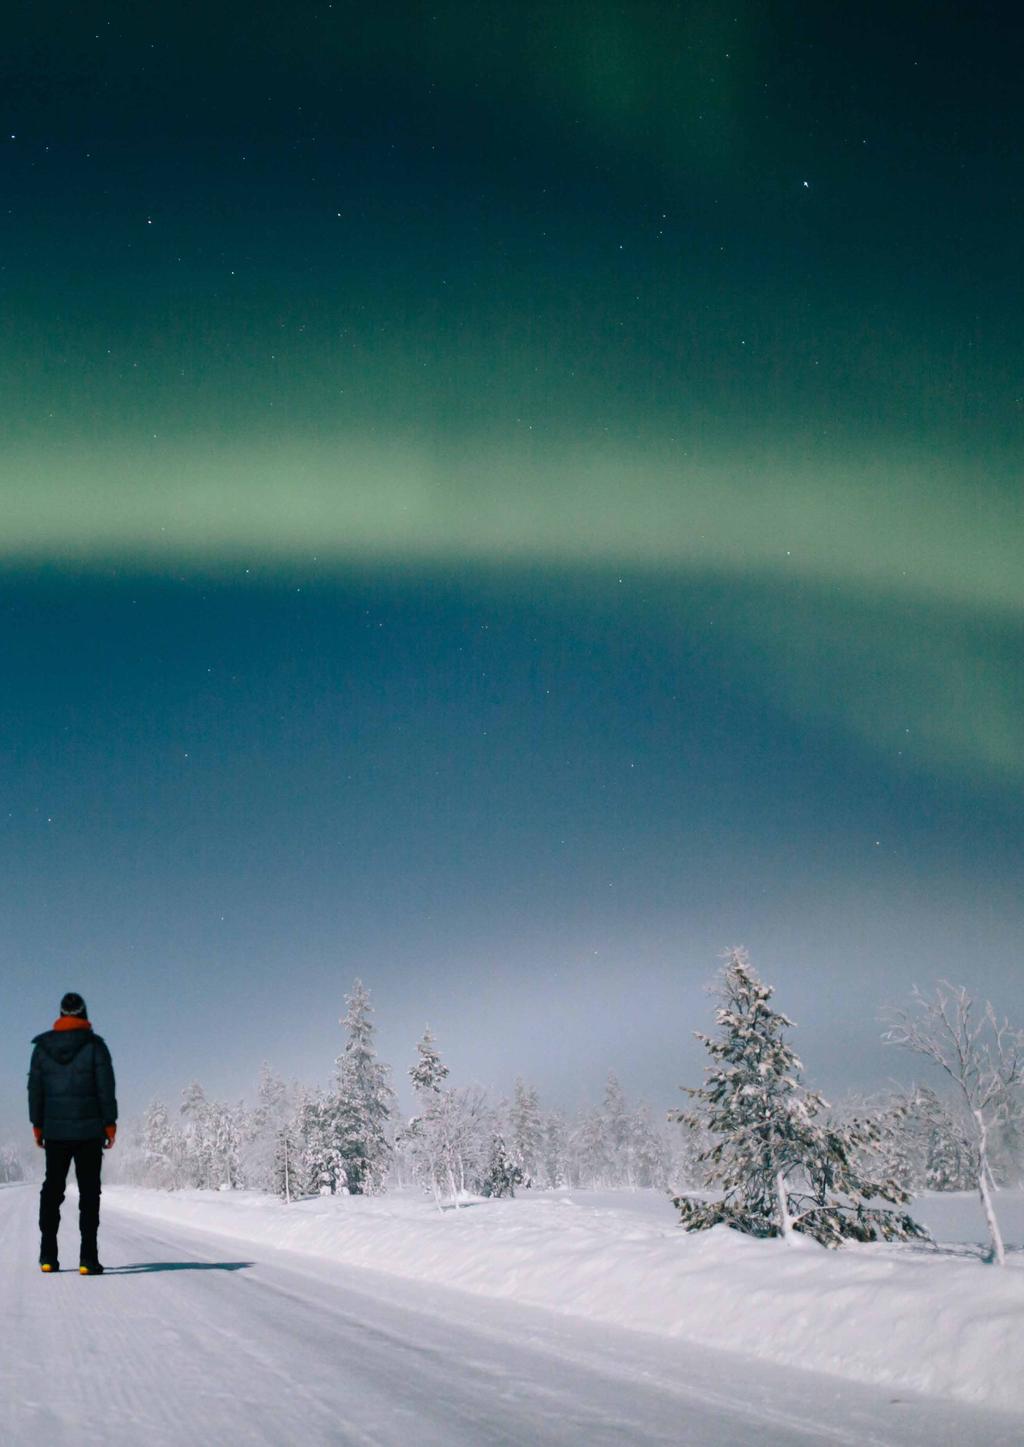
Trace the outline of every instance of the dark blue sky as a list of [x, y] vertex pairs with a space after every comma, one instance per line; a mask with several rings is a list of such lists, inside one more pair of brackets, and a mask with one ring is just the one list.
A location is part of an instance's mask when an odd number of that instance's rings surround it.
[[702, 1067], [691, 1032], [710, 1020], [703, 989], [724, 946], [743, 943], [800, 1026], [799, 1049], [825, 1091], [876, 1083], [903, 1065], [879, 1046], [878, 1006], [946, 973], [1021, 1018], [1024, 677], [1020, 458], [1024, 455], [1020, 46], [1000, 7], [859, 6], [856, 18], [820, 5], [625, 3], [335, 4], [179, 5], [171, 16], [109, 5], [19, 9], [0, 57], [0, 1005], [12, 1027], [0, 1069], [0, 1120], [19, 1120], [27, 1044], [67, 988], [82, 990], [114, 1049], [129, 1110], [193, 1077], [233, 1097], [267, 1059], [287, 1073], [325, 1080], [338, 1047], [343, 995], [358, 974], [374, 991], [384, 1055], [403, 1073], [428, 1020], [459, 1078], [507, 1089], [518, 1072], [567, 1105], [596, 1092], [609, 1066], [661, 1106]]
[[[801, 1026], [800, 1045], [817, 1078], [833, 1090], [901, 1067], [878, 1047], [878, 1005], [941, 973], [968, 980], [1013, 1007], [1019, 994], [1018, 820], [1003, 791], [930, 766], [910, 738], [902, 751], [852, 741], [841, 720], [794, 716], [737, 608], [738, 586], [630, 575], [417, 574], [385, 568], [343, 577], [144, 578], [7, 574], [2, 591], [5, 646], [4, 995], [22, 1034], [45, 1022], [63, 988], [80, 988], [120, 1054], [127, 1105], [199, 1076], [214, 1091], [237, 1094], [264, 1058], [301, 1077], [326, 1079], [338, 1042], [342, 996], [358, 973], [375, 993], [384, 1050], [401, 1069], [428, 1019], [460, 1075], [505, 1089], [518, 1071], [536, 1079], [547, 1096], [573, 1102], [597, 1091], [608, 1067], [661, 1103], [699, 1066], [689, 1031], [708, 1022], [701, 991], [724, 941], [745, 940]], [[824, 691], [850, 687], [841, 658], [819, 670]], [[771, 589], [752, 589], [751, 607], [772, 607]], [[871, 652], [883, 668], [895, 625]], [[14, 1054], [5, 1068], [13, 1091], [23, 1063]]]

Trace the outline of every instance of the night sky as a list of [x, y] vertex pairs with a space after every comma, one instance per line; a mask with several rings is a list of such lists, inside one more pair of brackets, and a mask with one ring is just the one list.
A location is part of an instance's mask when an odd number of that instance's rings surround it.
[[876, 1085], [909, 1067], [879, 1044], [878, 1007], [946, 974], [1023, 1020], [1024, 459], [1024, 30], [1001, 5], [548, 3], [97, 5], [16, 3], [0, 56], [0, 1004], [0, 1123], [21, 1121], [29, 1037], [50, 1023], [63, 990], [80, 989], [114, 1052], [127, 1112], [198, 1077], [212, 1092], [237, 1097], [266, 1058], [287, 1074], [324, 1081], [339, 1048], [342, 996], [359, 974], [374, 993], [382, 1054], [403, 1073], [428, 1020], [457, 1079], [508, 1091], [517, 1072], [569, 1107], [597, 1094], [609, 1067], [661, 1108], [703, 1068], [691, 1031], [710, 1022], [704, 987], [724, 946], [744, 944], [801, 1028], [795, 1040], [814, 1081], [827, 1091]]

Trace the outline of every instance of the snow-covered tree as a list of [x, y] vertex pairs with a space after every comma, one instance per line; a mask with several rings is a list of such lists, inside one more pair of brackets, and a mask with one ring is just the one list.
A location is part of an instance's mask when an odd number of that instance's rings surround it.
[[626, 1099], [625, 1093], [616, 1075], [609, 1072], [599, 1117], [603, 1143], [603, 1154], [609, 1173], [609, 1184], [623, 1184], [634, 1190], [637, 1184], [633, 1158], [633, 1114]]
[[182, 1133], [182, 1165], [186, 1184], [201, 1188], [233, 1188], [240, 1183], [240, 1150], [241, 1146], [240, 1109], [208, 1099], [198, 1082], [192, 1081], [182, 1093], [181, 1113], [184, 1123]]
[[9, 1142], [0, 1146], [0, 1183], [21, 1182], [25, 1177], [25, 1169], [21, 1153], [15, 1144]]
[[664, 1133], [656, 1128], [649, 1107], [643, 1101], [632, 1109], [629, 1121], [628, 1147], [629, 1172], [637, 1188], [664, 1188], [668, 1181], [670, 1153]]
[[643, 1103], [631, 1104], [615, 1073], [609, 1073], [600, 1106], [583, 1111], [569, 1135], [569, 1178], [576, 1184], [589, 1188], [635, 1188], [655, 1185], [663, 1186], [667, 1182], [669, 1151], [665, 1135], [655, 1127], [649, 1108]]
[[844, 1125], [823, 1120], [826, 1102], [800, 1082], [801, 1064], [784, 1037], [793, 1022], [769, 1006], [773, 989], [759, 979], [743, 949], [729, 950], [716, 986], [718, 1036], [697, 1035], [713, 1058], [703, 1085], [686, 1091], [699, 1103], [696, 1111], [680, 1112], [681, 1119], [704, 1126], [714, 1138], [704, 1154], [709, 1184], [726, 1188], [724, 1198], [710, 1203], [683, 1196], [675, 1198], [686, 1229], [706, 1229], [721, 1222], [754, 1235], [792, 1237], [802, 1231], [829, 1246], [847, 1237], [864, 1240], [925, 1234], [909, 1218], [867, 1206], [870, 1196], [901, 1202], [907, 1197], [894, 1182], [867, 1181], [856, 1165], [857, 1151], [870, 1141], [870, 1122]]
[[351, 1194], [378, 1194], [384, 1191], [392, 1148], [392, 1120], [395, 1108], [395, 1098], [389, 1082], [389, 1069], [376, 1058], [370, 997], [361, 981], [356, 980], [351, 993], [346, 997], [347, 1011], [341, 1022], [347, 1034], [344, 1050], [338, 1058], [333, 1121], [336, 1145], [344, 1162], [345, 1186]]
[[142, 1183], [156, 1187], [170, 1190], [183, 1185], [182, 1172], [185, 1150], [181, 1133], [172, 1122], [166, 1107], [162, 1102], [154, 1100], [144, 1113], [141, 1130], [141, 1165]]
[[912, 1009], [891, 1008], [887, 1013], [891, 1022], [884, 1039], [930, 1059], [947, 1077], [956, 1090], [971, 1127], [974, 1174], [990, 1235], [992, 1261], [1005, 1265], [1005, 1249], [993, 1199], [994, 1182], [990, 1154], [993, 1135], [1016, 1115], [1018, 1094], [1024, 1081], [1024, 1032], [1010, 1027], [1007, 1018], [998, 1018], [989, 1002], [979, 1012], [966, 989], [940, 980], [930, 997], [915, 988]]
[[632, 1105], [615, 1074], [610, 1072], [597, 1120], [602, 1142], [600, 1153], [608, 1184], [633, 1189], [665, 1184], [667, 1168], [667, 1147], [663, 1138], [655, 1129], [648, 1107], [644, 1104]]
[[449, 1074], [449, 1068], [441, 1059], [433, 1036], [428, 1025], [423, 1036], [416, 1046], [418, 1059], [408, 1072], [415, 1092], [420, 1099], [428, 1101], [430, 1097], [440, 1093]]
[[402, 1146], [412, 1163], [415, 1176], [432, 1193], [439, 1209], [446, 1198], [456, 1206], [471, 1184], [477, 1184], [485, 1173], [490, 1124], [490, 1113], [484, 1093], [478, 1088], [447, 1088], [448, 1070], [428, 1029], [417, 1046], [418, 1060], [408, 1071], [416, 1092], [417, 1112], [402, 1132]]
[[443, 1085], [449, 1075], [449, 1068], [442, 1060], [428, 1026], [417, 1046], [417, 1060], [408, 1072], [415, 1091], [417, 1112], [402, 1131], [402, 1145], [411, 1160], [415, 1176], [433, 1195], [439, 1207], [446, 1192], [453, 1198], [457, 1193], [451, 1136], [451, 1092]]
[[302, 1146], [303, 1183], [305, 1190], [314, 1194], [334, 1194], [344, 1192], [347, 1188], [346, 1163], [336, 1119], [336, 1098], [332, 1096], [307, 1096], [298, 1113], [298, 1131]]
[[492, 1137], [486, 1164], [480, 1185], [481, 1194], [488, 1197], [514, 1197], [515, 1187], [522, 1183], [522, 1171], [513, 1152], [508, 1147], [501, 1132], [495, 1132]]
[[544, 1113], [542, 1125], [541, 1161], [544, 1183], [548, 1188], [562, 1188], [568, 1185], [570, 1180], [569, 1147], [569, 1132], [565, 1117], [558, 1111], [550, 1110]]
[[267, 1062], [263, 1062], [257, 1086], [256, 1103], [252, 1116], [252, 1124], [256, 1131], [275, 1127], [293, 1112], [293, 1103], [289, 1088], [283, 1077], [273, 1070]]
[[240, 1114], [240, 1156], [242, 1177], [246, 1186], [263, 1191], [275, 1191], [278, 1136], [294, 1116], [295, 1110], [292, 1094], [285, 1081], [264, 1062], [261, 1068], [255, 1104], [252, 1109]]
[[297, 1118], [287, 1115], [277, 1125], [273, 1138], [274, 1145], [272, 1187], [275, 1193], [287, 1204], [305, 1193], [305, 1165]]
[[939, 1095], [929, 1087], [916, 1085], [909, 1090], [893, 1093], [885, 1097], [870, 1097], [845, 1102], [844, 1118], [873, 1117], [877, 1127], [877, 1139], [869, 1149], [866, 1165], [869, 1173], [880, 1174], [895, 1180], [908, 1192], [970, 1190], [975, 1184], [971, 1127], [962, 1107], [953, 1099]]
[[493, 1113], [484, 1090], [475, 1084], [458, 1088], [451, 1092], [449, 1136], [451, 1143], [452, 1172], [455, 1178], [459, 1195], [477, 1189], [487, 1163], [489, 1148], [493, 1132]]
[[182, 1183], [192, 1187], [209, 1188], [215, 1184], [214, 1146], [210, 1104], [201, 1085], [193, 1080], [183, 1090], [180, 1112], [183, 1119], [182, 1138], [182, 1166], [185, 1179]]
[[790, 1180], [789, 1209], [794, 1229], [805, 1231], [826, 1246], [840, 1246], [845, 1238], [862, 1241], [928, 1239], [927, 1233], [905, 1212], [891, 1210], [871, 1203], [885, 1201], [891, 1206], [903, 1206], [911, 1199], [907, 1190], [893, 1177], [871, 1170], [870, 1163], [879, 1159], [879, 1147], [889, 1122], [885, 1113], [873, 1112], [844, 1120], [832, 1117], [815, 1124], [813, 1147], [803, 1164], [803, 1170]]
[[993, 1131], [992, 1148], [993, 1171], [997, 1184], [1024, 1186], [1024, 1088], [1018, 1086], [1008, 1094], [1004, 1110]]
[[544, 1145], [544, 1124], [537, 1091], [525, 1083], [522, 1078], [516, 1078], [512, 1100], [508, 1108], [508, 1145], [519, 1171], [523, 1188], [529, 1188], [536, 1183], [540, 1174], [540, 1166]]
[[579, 1111], [570, 1128], [568, 1139], [568, 1154], [570, 1166], [570, 1182], [573, 1186], [586, 1188], [605, 1187], [610, 1184], [610, 1163], [607, 1156], [607, 1143], [600, 1110], [594, 1107]]
[[917, 1188], [940, 1192], [971, 1190], [976, 1184], [971, 1123], [960, 1102], [938, 1094], [927, 1087], [917, 1087], [910, 1099], [906, 1125], [908, 1149], [916, 1148], [919, 1163], [915, 1175]]
[[[865, 1107], [869, 1112], [873, 1108], [878, 1127], [877, 1141], [871, 1149], [871, 1168], [896, 1182], [909, 1192], [914, 1192], [926, 1185], [927, 1133], [922, 1092], [916, 1089], [909, 1093], [894, 1095], [885, 1101], [865, 1102]], [[851, 1109], [850, 1114], [855, 1116], [862, 1113]]]
[[241, 1184], [240, 1155], [242, 1136], [241, 1123], [244, 1112], [240, 1105], [233, 1107], [218, 1101], [210, 1102], [209, 1121], [212, 1139], [212, 1155], [214, 1170], [214, 1184], [220, 1189], [235, 1189]]
[[923, 1186], [926, 1149], [916, 1090], [871, 1093], [849, 1092], [830, 1113], [830, 1120], [846, 1125], [865, 1119], [873, 1120], [874, 1128], [870, 1142], [858, 1148], [858, 1166], [868, 1175], [891, 1179], [907, 1192], [917, 1191]]
[[703, 1086], [686, 1091], [701, 1104], [697, 1112], [680, 1112], [681, 1119], [701, 1118], [715, 1138], [706, 1155], [710, 1182], [726, 1187], [725, 1200], [711, 1205], [680, 1197], [679, 1206], [687, 1229], [697, 1229], [721, 1220], [757, 1235], [793, 1235], [786, 1178], [805, 1163], [815, 1145], [810, 1122], [824, 1108], [821, 1098], [799, 1086], [800, 1062], [782, 1036], [792, 1021], [769, 1007], [772, 989], [758, 978], [742, 948], [729, 951], [716, 988], [718, 1037], [695, 1032], [713, 1059]]
[[298, 1087], [287, 1082], [264, 1061], [259, 1077], [255, 1106], [241, 1118], [241, 1157], [243, 1178], [247, 1186], [280, 1195], [287, 1202], [305, 1193], [308, 1185], [305, 1157], [305, 1140]]

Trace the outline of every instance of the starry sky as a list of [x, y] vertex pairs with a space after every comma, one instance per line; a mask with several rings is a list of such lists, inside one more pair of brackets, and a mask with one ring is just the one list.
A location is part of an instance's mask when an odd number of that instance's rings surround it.
[[833, 1094], [907, 1071], [879, 1042], [878, 1007], [946, 974], [1022, 1020], [1024, 710], [1021, 461], [1024, 451], [1022, 36], [1001, 6], [564, 0], [538, 3], [101, 4], [18, 4], [0, 56], [0, 875], [0, 1122], [20, 1122], [27, 1044], [68, 988], [81, 990], [115, 1054], [126, 1111], [198, 1077], [212, 1092], [237, 1097], [266, 1058], [287, 1074], [325, 1081], [340, 1043], [341, 998], [357, 974], [372, 988], [383, 1055], [403, 1073], [428, 1020], [458, 1079], [508, 1091], [517, 1072], [569, 1107], [597, 1094], [608, 1068], [661, 1107], [703, 1068], [691, 1031], [710, 1021], [703, 990], [723, 947], [742, 942], [801, 1027], [795, 1039], [813, 1081]]

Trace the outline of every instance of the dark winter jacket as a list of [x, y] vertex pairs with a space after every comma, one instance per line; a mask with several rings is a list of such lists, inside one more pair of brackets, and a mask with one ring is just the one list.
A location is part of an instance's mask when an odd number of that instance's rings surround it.
[[77, 1141], [103, 1138], [105, 1126], [116, 1124], [117, 1112], [114, 1075], [110, 1053], [106, 1043], [90, 1028], [46, 1031], [34, 1038], [28, 1081], [29, 1114], [32, 1125], [41, 1129], [44, 1141]]

